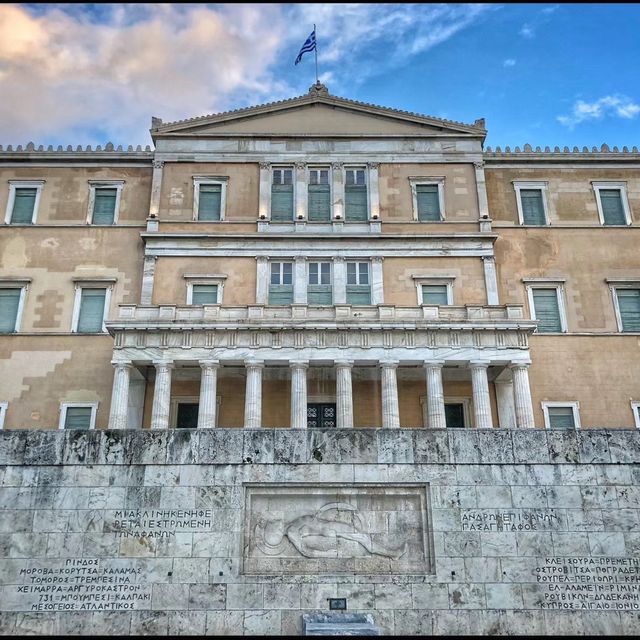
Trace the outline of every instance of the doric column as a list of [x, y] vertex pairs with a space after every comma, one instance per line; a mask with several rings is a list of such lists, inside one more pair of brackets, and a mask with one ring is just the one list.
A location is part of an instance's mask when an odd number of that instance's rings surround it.
[[516, 419], [516, 424], [518, 428], [534, 428], [535, 426], [529, 379], [528, 370], [529, 364], [510, 364], [513, 376], [514, 396]]
[[117, 362], [112, 362], [114, 369], [114, 374], [109, 421], [109, 428], [114, 429], [127, 429], [128, 402], [130, 378], [131, 362]]
[[475, 424], [476, 428], [493, 428], [487, 372], [489, 363], [485, 361], [475, 361], [470, 363], [475, 417]]
[[290, 361], [291, 375], [291, 428], [300, 429], [307, 427], [307, 377], [308, 361]]
[[333, 288], [334, 304], [346, 304], [346, 297], [347, 275], [346, 262], [343, 257], [335, 257], [333, 261]]
[[219, 366], [219, 360], [212, 360], [208, 361], [200, 361], [201, 373], [201, 379], [198, 418], [198, 428], [214, 428], [216, 424], [217, 398], [217, 373]]
[[256, 272], [256, 304], [266, 305], [268, 302], [268, 295], [270, 278], [269, 269], [269, 263], [267, 258], [262, 256], [256, 258], [257, 263]]
[[152, 305], [152, 298], [154, 283], [156, 261], [157, 257], [148, 255], [144, 257], [143, 272], [141, 295], [141, 305]]
[[368, 163], [369, 183], [369, 220], [379, 220], [380, 214], [379, 178], [379, 164], [371, 162], [372, 163]]
[[297, 162], [295, 166], [295, 220], [307, 220], [307, 190], [306, 167], [305, 163]]
[[398, 361], [380, 361], [381, 377], [382, 407], [382, 427], [386, 429], [389, 428], [400, 428], [397, 377]]
[[446, 421], [442, 377], [442, 368], [444, 363], [441, 361], [425, 361], [424, 366], [426, 374], [427, 396], [427, 419], [429, 428], [446, 428]]
[[514, 428], [516, 425], [513, 385], [513, 380], [504, 381], [494, 380], [494, 386], [496, 393], [496, 397], [498, 413], [498, 423], [501, 428]]
[[480, 161], [478, 162], [474, 162], [476, 183], [477, 191], [479, 215], [481, 219], [485, 216], [489, 217], [489, 211], [484, 166], [484, 162]]
[[483, 263], [485, 284], [487, 296], [487, 305], [499, 305], [499, 299], [495, 258], [495, 256], [484, 256], [482, 259]]
[[160, 201], [161, 195], [161, 189], [163, 174], [164, 161], [153, 161], [153, 167], [149, 215], [150, 217], [154, 216], [157, 218], [159, 214]]
[[345, 195], [344, 184], [343, 167], [342, 163], [332, 163], [332, 187], [333, 201], [332, 206], [333, 212], [332, 219], [344, 221], [344, 203]]
[[294, 272], [293, 276], [294, 288], [294, 303], [299, 304], [307, 304], [307, 271], [306, 256], [296, 256], [294, 259]]
[[259, 203], [258, 216], [260, 220], [266, 220], [270, 219], [271, 199], [271, 167], [270, 163], [262, 162], [260, 163], [259, 192]]
[[171, 384], [171, 371], [174, 363], [165, 361], [154, 362], [156, 373], [151, 422], [151, 429], [164, 429], [168, 428], [170, 408]]
[[260, 360], [245, 360], [246, 372], [245, 413], [244, 427], [254, 429], [262, 427], [262, 419], [261, 415], [262, 403], [262, 371], [264, 366], [264, 362]]
[[337, 412], [337, 428], [353, 428], [353, 422], [352, 372], [353, 361], [347, 360], [342, 361], [335, 361], [336, 371], [336, 390]]

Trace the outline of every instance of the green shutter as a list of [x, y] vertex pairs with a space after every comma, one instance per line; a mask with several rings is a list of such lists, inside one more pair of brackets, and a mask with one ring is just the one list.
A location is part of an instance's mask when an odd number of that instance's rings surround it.
[[308, 190], [308, 217], [309, 221], [330, 221], [331, 217], [331, 211], [330, 190], [329, 185], [320, 184], [316, 185], [309, 185]]
[[271, 284], [269, 290], [269, 305], [287, 305], [293, 303], [293, 285], [275, 285]]
[[13, 333], [16, 329], [16, 324], [21, 292], [21, 288], [6, 288], [0, 290], [0, 333]]
[[92, 407], [67, 407], [66, 412], [64, 428], [67, 429], [90, 429], [91, 423]]
[[271, 212], [271, 221], [289, 221], [293, 219], [293, 185], [272, 184]]
[[346, 289], [347, 297], [346, 295], [347, 304], [360, 305], [371, 305], [371, 290], [369, 285], [347, 285]]
[[368, 217], [367, 194], [367, 189], [366, 185], [347, 185], [345, 188], [345, 219], [349, 221], [367, 221]]
[[416, 185], [416, 192], [418, 211], [418, 221], [440, 221], [441, 217], [438, 187], [437, 185]]
[[331, 285], [308, 285], [307, 296], [307, 300], [308, 304], [319, 305], [330, 305], [333, 303]]
[[574, 429], [575, 427], [574, 416], [572, 407], [548, 407], [547, 409], [549, 417], [549, 424], [550, 428], [561, 429]]
[[545, 226], [545, 221], [544, 210], [541, 189], [521, 189], [520, 194], [523, 218], [523, 224], [530, 225]]
[[217, 304], [218, 294], [218, 285], [193, 285], [192, 294], [192, 304], [196, 305], [211, 304]]
[[222, 186], [218, 184], [212, 185], [200, 184], [199, 195], [198, 220], [205, 221], [219, 221], [221, 216], [221, 204]]
[[83, 288], [81, 294], [81, 299], [77, 333], [93, 333], [102, 332], [104, 313], [104, 309], [106, 293], [105, 289], [95, 289]]
[[423, 304], [432, 305], [448, 305], [447, 285], [422, 285], [422, 296]]
[[533, 295], [535, 315], [538, 321], [537, 332], [562, 332], [557, 292], [556, 288], [543, 289], [537, 288], [532, 290]]
[[117, 197], [117, 189], [113, 188], [105, 189], [95, 189], [93, 217], [93, 224], [102, 225], [110, 225], [114, 223], [116, 199]]
[[618, 189], [600, 189], [599, 192], [604, 222], [605, 225], [626, 225], [626, 220], [622, 202], [621, 191]]
[[622, 331], [627, 332], [640, 332], [640, 289], [617, 289], [618, 302], [622, 326]]
[[31, 224], [34, 210], [37, 191], [37, 188], [15, 188], [15, 196], [11, 220], [11, 224]]

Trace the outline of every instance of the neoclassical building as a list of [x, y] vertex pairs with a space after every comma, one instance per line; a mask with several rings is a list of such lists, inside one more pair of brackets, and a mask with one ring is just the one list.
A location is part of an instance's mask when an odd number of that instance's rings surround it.
[[152, 118], [153, 148], [0, 147], [0, 206], [6, 212], [0, 234], [0, 428], [75, 428], [275, 427], [558, 428], [625, 427], [639, 425], [640, 287], [640, 152], [635, 148], [486, 149], [484, 119], [465, 124], [335, 97], [318, 83], [304, 97], [170, 123]]

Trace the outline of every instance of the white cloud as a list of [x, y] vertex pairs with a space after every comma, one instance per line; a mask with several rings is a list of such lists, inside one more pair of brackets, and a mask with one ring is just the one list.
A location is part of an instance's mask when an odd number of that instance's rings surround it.
[[[415, 56], [451, 38], [497, 8], [493, 5], [403, 4], [252, 4], [182, 5], [174, 4], [38, 5], [0, 4], [0, 143], [103, 144], [109, 140], [117, 144], [148, 144], [151, 115], [170, 121], [303, 94], [313, 81], [313, 73], [293, 72], [293, 60], [315, 22], [318, 26], [318, 53], [321, 76], [334, 94], [353, 95], [353, 86], [374, 75], [399, 67]], [[307, 54], [302, 63], [313, 65]]]
[[531, 39], [535, 36], [535, 32], [533, 26], [529, 24], [524, 24], [520, 30], [519, 32], [521, 36], [525, 37], [523, 38]]
[[516, 65], [516, 60], [514, 59], [505, 59], [503, 63], [503, 66], [506, 67], [512, 67]]
[[613, 95], [601, 98], [593, 102], [589, 103], [582, 100], [578, 100], [574, 103], [571, 114], [564, 116], [558, 116], [557, 119], [560, 123], [572, 129], [575, 125], [587, 120], [599, 120], [605, 117], [617, 117], [625, 119], [632, 119], [640, 114], [640, 106], [630, 98], [622, 95]]

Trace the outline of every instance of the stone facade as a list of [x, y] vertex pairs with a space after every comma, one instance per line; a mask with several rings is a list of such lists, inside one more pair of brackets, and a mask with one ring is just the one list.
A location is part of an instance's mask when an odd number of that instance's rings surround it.
[[533, 634], [562, 635], [637, 634], [640, 629], [640, 569], [639, 508], [640, 436], [635, 430], [599, 430], [560, 432], [485, 429], [471, 430], [241, 430], [208, 429], [171, 431], [126, 430], [49, 432], [4, 430], [0, 435], [0, 633], [5, 634], [302, 634], [303, 615], [329, 613], [329, 598], [346, 598], [347, 614], [366, 614], [384, 635]]

